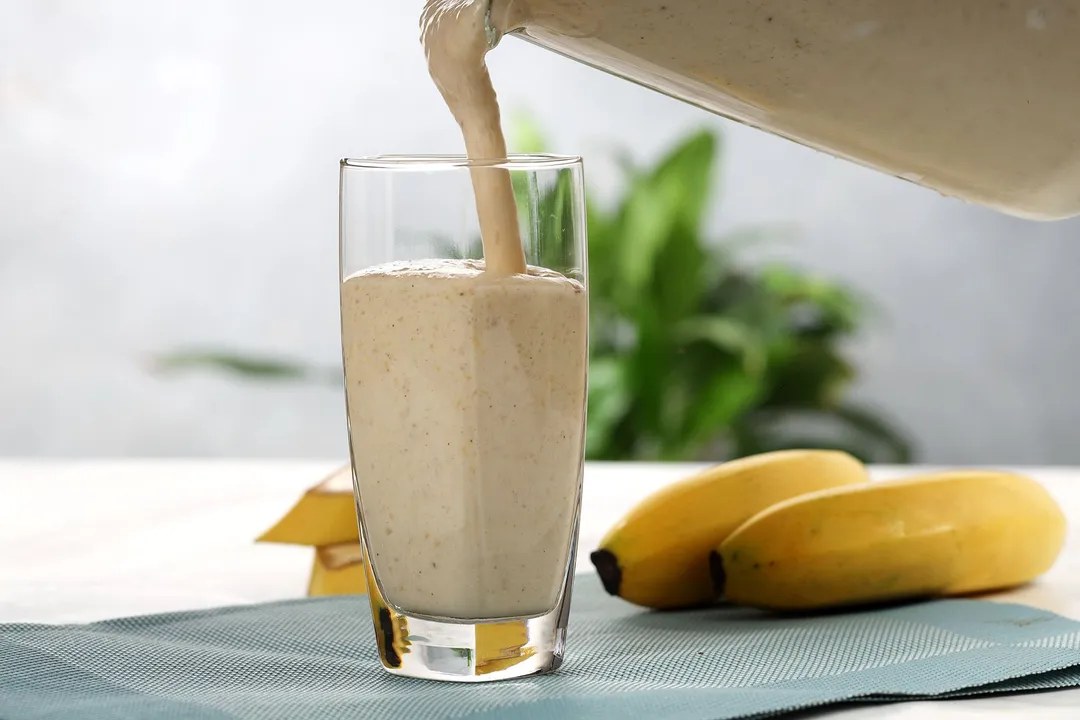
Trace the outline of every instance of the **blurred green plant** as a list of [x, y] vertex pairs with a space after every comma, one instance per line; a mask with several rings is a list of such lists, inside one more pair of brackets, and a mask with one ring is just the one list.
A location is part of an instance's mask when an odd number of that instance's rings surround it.
[[[686, 137], [655, 163], [642, 168], [622, 159], [626, 189], [610, 207], [590, 199], [587, 203], [591, 321], [591, 345], [587, 453], [593, 460], [716, 460], [787, 448], [831, 448], [845, 450], [867, 462], [908, 463], [913, 451], [903, 433], [874, 411], [851, 403], [845, 395], [856, 373], [839, 348], [859, 330], [867, 301], [845, 286], [786, 265], [740, 262], [739, 249], [763, 237], [761, 231], [739, 231], [711, 240], [703, 229], [719, 148], [717, 134], [701, 130]], [[340, 369], [317, 370], [298, 363], [219, 352], [183, 353], [163, 358], [164, 367], [174, 369], [207, 366], [251, 377], [286, 380], [332, 379], [340, 383]], [[572, 222], [568, 185], [559, 182], [531, 201], [541, 203], [539, 237], [553, 237]], [[535, 123], [519, 118], [512, 146], [519, 152], [543, 152], [547, 144]], [[479, 258], [479, 243], [459, 254]], [[520, 201], [528, 197], [528, 188], [515, 186]]]

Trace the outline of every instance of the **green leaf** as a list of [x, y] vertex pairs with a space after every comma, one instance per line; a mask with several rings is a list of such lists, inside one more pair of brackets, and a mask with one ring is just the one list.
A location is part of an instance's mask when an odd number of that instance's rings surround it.
[[[852, 292], [840, 285], [812, 275], [799, 273], [793, 268], [771, 265], [762, 269], [761, 276], [763, 288], [782, 299], [789, 306], [816, 314], [816, 333], [826, 332], [849, 333], [857, 327], [860, 319], [862, 302]], [[813, 325], [804, 319], [803, 325]]]
[[183, 351], [164, 355], [155, 359], [155, 366], [158, 371], [165, 372], [189, 371], [197, 369], [209, 369], [255, 379], [284, 381], [314, 379], [341, 384], [341, 370], [336, 368], [319, 368], [299, 362], [255, 355], [243, 355], [227, 351]]
[[716, 150], [716, 138], [710, 131], [703, 131], [693, 135], [675, 148], [651, 173], [639, 175], [631, 181], [629, 192], [619, 212], [620, 249], [618, 267], [623, 291], [628, 303], [642, 294], [654, 275], [657, 258], [674, 236], [676, 227], [699, 238], [702, 217], [710, 189], [710, 182]]
[[577, 228], [578, 219], [575, 214], [573, 174], [569, 171], [559, 171], [553, 184], [543, 192], [537, 210], [539, 228], [540, 226], [538, 261], [542, 266], [565, 271], [574, 263], [572, 253], [574, 249], [575, 232], [587, 232], [587, 227]]
[[616, 355], [607, 357], [594, 357], [590, 360], [586, 441], [587, 453], [592, 460], [605, 457], [613, 434], [617, 426], [625, 417], [630, 406], [632, 397], [626, 382], [626, 368]]
[[656, 257], [650, 298], [667, 322], [677, 322], [696, 312], [706, 288], [704, 284], [707, 253], [702, 246], [699, 234], [677, 223], [670, 231], [668, 240]]
[[753, 328], [734, 318], [714, 315], [694, 317], [680, 322], [676, 329], [676, 336], [681, 343], [706, 342], [739, 358], [743, 364], [743, 369], [750, 375], [759, 376], [764, 372], [766, 360], [765, 349]]
[[633, 329], [635, 333], [634, 344], [624, 356], [628, 372], [627, 381], [633, 393], [635, 409], [635, 420], [642, 435], [653, 440], [660, 436], [664, 425], [664, 395], [669, 378], [674, 372], [673, 357], [674, 349], [668, 338], [668, 331], [651, 307], [642, 306], [634, 320]]
[[614, 304], [614, 298], [617, 292], [618, 278], [618, 261], [619, 245], [614, 219], [602, 210], [598, 203], [586, 202], [586, 207], [590, 294], [590, 302], [597, 300], [606, 304]]
[[734, 365], [717, 372], [703, 389], [691, 416], [686, 432], [687, 444], [691, 447], [695, 447], [714, 439], [719, 433], [729, 430], [738, 417], [752, 408], [765, 389], [760, 379], [748, 373], [741, 366]]
[[718, 138], [712, 130], [704, 129], [692, 134], [674, 148], [659, 164], [651, 174], [652, 183], [669, 195], [668, 199], [679, 211], [681, 219], [690, 227], [698, 229], [711, 192], [711, 180], [718, 148]]
[[773, 388], [765, 403], [769, 407], [785, 406], [795, 408], [821, 407], [826, 408], [837, 405], [843, 392], [855, 377], [854, 368], [831, 345], [811, 340], [795, 340], [787, 345], [787, 356], [782, 363], [778, 360], [774, 363]]
[[528, 217], [533, 214], [534, 205], [537, 201], [536, 178], [535, 174], [523, 171], [510, 171], [511, 184], [516, 204], [518, 209], [519, 219]]

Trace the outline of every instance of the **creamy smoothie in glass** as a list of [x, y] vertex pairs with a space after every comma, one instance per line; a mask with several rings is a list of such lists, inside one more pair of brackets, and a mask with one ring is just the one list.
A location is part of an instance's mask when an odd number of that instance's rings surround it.
[[[579, 512], [584, 446], [588, 336], [585, 227], [580, 159], [529, 155], [484, 163], [463, 157], [375, 157], [343, 161], [341, 175], [341, 322], [350, 446], [371, 606], [383, 666], [392, 672], [424, 678], [476, 681], [548, 672], [562, 661]], [[492, 271], [479, 248], [482, 226], [474, 189], [488, 172], [513, 181], [514, 234], [524, 266], [521, 272]]]

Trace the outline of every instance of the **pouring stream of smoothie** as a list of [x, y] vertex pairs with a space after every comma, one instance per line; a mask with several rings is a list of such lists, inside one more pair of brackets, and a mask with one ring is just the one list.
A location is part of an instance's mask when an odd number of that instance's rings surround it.
[[[462, 131], [469, 160], [480, 163], [506, 159], [507, 148], [501, 127], [499, 105], [484, 58], [491, 45], [488, 35], [487, 2], [473, 0], [427, 0], [421, 19], [421, 36], [431, 76]], [[521, 274], [527, 271], [518, 226], [518, 216], [509, 171], [479, 166], [471, 171], [487, 272], [497, 275]]]

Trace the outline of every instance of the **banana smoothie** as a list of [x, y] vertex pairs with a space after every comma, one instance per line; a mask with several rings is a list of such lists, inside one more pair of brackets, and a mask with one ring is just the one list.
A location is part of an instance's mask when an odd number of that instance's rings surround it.
[[406, 612], [461, 619], [501, 618], [542, 614], [554, 608], [565, 576], [576, 513], [583, 441], [587, 347], [587, 302], [583, 285], [554, 272], [531, 267], [526, 275], [495, 276], [476, 261], [434, 261], [385, 265], [365, 270], [346, 279], [342, 292], [342, 312], [351, 440], [369, 551], [385, 598]]

